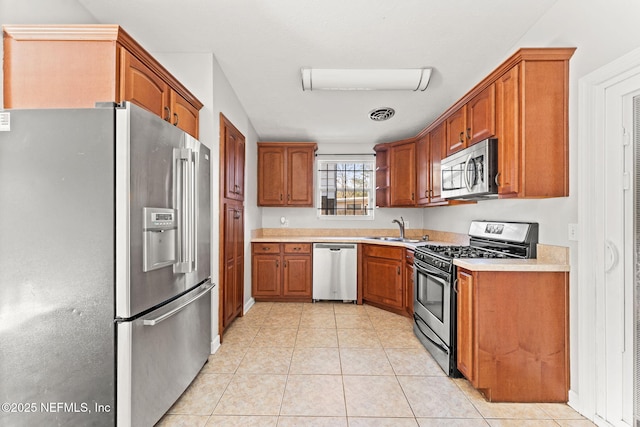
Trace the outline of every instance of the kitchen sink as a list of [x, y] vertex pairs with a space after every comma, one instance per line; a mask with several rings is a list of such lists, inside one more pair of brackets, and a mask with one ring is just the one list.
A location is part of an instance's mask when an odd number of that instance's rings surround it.
[[391, 237], [381, 236], [383, 237], [377, 236], [379, 237], [370, 237], [370, 239], [372, 239], [386, 241], [402, 242], [409, 243], [418, 243], [423, 241], [418, 239], [413, 239], [397, 237]]

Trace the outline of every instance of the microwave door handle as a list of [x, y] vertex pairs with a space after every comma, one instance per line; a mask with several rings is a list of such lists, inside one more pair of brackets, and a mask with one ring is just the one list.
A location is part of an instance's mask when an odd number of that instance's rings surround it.
[[472, 191], [472, 188], [468, 178], [468, 171], [469, 165], [472, 160], [472, 154], [469, 154], [465, 163], [464, 169], [463, 176], [464, 183], [468, 191]]

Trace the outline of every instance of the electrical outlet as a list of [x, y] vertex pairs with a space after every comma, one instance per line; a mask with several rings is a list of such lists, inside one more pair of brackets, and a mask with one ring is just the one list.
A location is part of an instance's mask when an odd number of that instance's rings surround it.
[[569, 223], [571, 224], [568, 224], [568, 240], [573, 241], [577, 241], [579, 240], [578, 235], [578, 224], [573, 223]]

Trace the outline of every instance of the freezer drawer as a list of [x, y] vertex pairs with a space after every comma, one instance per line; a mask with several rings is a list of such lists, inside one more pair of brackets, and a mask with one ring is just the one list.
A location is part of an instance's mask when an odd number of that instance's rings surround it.
[[352, 243], [315, 243], [313, 251], [313, 300], [332, 300], [355, 301], [357, 298], [357, 245]]
[[178, 299], [146, 315], [129, 322], [119, 322], [117, 328], [117, 427], [142, 426], [150, 426], [156, 423], [184, 391], [201, 369], [210, 354], [211, 332], [211, 303], [210, 292], [213, 287], [209, 280], [207, 282]]

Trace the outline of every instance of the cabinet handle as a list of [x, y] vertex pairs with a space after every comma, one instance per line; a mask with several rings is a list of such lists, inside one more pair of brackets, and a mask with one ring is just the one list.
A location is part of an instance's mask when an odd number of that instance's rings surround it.
[[401, 271], [399, 265], [397, 268], [397, 274], [400, 275]]
[[287, 262], [285, 259], [284, 264], [285, 269], [287, 266]]
[[272, 248], [268, 247], [263, 247], [262, 249], [265, 251], [268, 251]]
[[238, 210], [234, 210], [234, 219], [239, 219], [240, 217], [240, 211]]
[[453, 289], [456, 294], [458, 293], [457, 285], [458, 281], [457, 277], [454, 281], [453, 285]]
[[499, 182], [499, 178], [498, 180], [500, 173], [501, 172], [498, 172], [495, 177], [495, 184], [498, 186], [500, 186]]
[[176, 126], [177, 126], [179, 121], [179, 117], [177, 113], [173, 113], [174, 119], [175, 119], [173, 125]]
[[279, 268], [279, 260], [274, 261], [276, 262], [276, 268]]
[[467, 132], [467, 139], [469, 139], [470, 141], [471, 137], [471, 128], [469, 127], [466, 132]]
[[291, 196], [289, 193], [288, 196], [287, 200], [290, 201], [291, 200]]
[[283, 199], [283, 195], [281, 193], [280, 195], [280, 201], [284, 200]]
[[294, 251], [299, 251], [302, 249], [300, 247], [296, 247], [295, 246]]
[[164, 109], [165, 113], [166, 113], [163, 119], [168, 122], [170, 121], [170, 116], [171, 112], [169, 107], [165, 106]]
[[415, 196], [413, 192], [412, 191], [411, 200], [414, 200], [415, 198]]
[[457, 142], [463, 143], [464, 137], [464, 131], [461, 131], [459, 135], [459, 141]]

